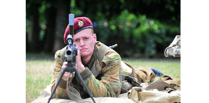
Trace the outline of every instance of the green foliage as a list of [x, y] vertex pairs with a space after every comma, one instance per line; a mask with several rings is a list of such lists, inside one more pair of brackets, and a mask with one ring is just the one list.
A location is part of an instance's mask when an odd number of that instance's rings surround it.
[[[105, 0], [101, 1], [95, 0], [82, 0], [84, 1], [71, 0], [70, 5], [70, 13], [75, 14], [75, 17], [84, 16], [89, 17], [92, 21], [97, 23], [98, 26], [95, 29], [96, 35], [97, 33], [98, 40], [108, 45], [111, 45], [117, 43], [120, 45], [116, 49], [121, 55], [124, 51], [128, 51], [132, 53], [144, 53], [150, 55], [154, 55], [158, 53], [163, 51], [172, 41], [176, 35], [180, 35], [180, 1], [176, 0], [173, 1], [169, 0], [158, 1], [148, 0], [132, 0], [131, 2], [127, 0], [119, 0], [113, 1]], [[49, 22], [47, 19], [47, 12], [49, 12], [51, 7], [57, 8], [57, 1], [53, 0], [52, 1], [46, 0], [39, 0], [35, 1], [31, 0], [27, 0], [26, 5], [26, 33], [29, 32], [33, 15], [33, 8], [35, 4], [38, 8], [39, 12], [39, 25], [40, 29], [39, 38], [42, 41], [45, 34], [46, 23], [49, 26]], [[122, 45], [124, 47], [119, 47]]]
[[75, 3], [76, 1], [75, 0], [71, 0], [71, 1], [70, 5], [71, 3], [70, 9], [70, 13], [73, 13], [76, 17], [79, 16], [83, 15], [82, 9], [81, 11], [78, 7], [77, 7]]
[[27, 1], [29, 2], [26, 7], [28, 8], [26, 11], [27, 18], [26, 19], [26, 32], [28, 35], [29, 29], [31, 26], [31, 16], [30, 12], [32, 11], [30, 11], [32, 6], [35, 5], [32, 3], [38, 4], [39, 6], [38, 10], [39, 12], [39, 28], [40, 26], [39, 40], [43, 40], [44, 35], [45, 33], [46, 25], [47, 21], [45, 15], [44, 16], [47, 7], [48, 9], [51, 5], [50, 3], [46, 3], [46, 1], [39, 1], [35, 2], [31, 1]]
[[[157, 52], [156, 47], [156, 43], [163, 45], [165, 49], [174, 38], [173, 37], [169, 37], [167, 33], [170, 33], [178, 35], [180, 34], [180, 30], [179, 26], [168, 25], [160, 22], [159, 20], [148, 18], [144, 15], [138, 14], [140, 15], [136, 15], [132, 13], [129, 13], [129, 11], [125, 9], [125, 10], [121, 12], [121, 14], [116, 17], [114, 17], [108, 21], [106, 20], [102, 20], [98, 21], [98, 27], [97, 27], [95, 32], [102, 38], [98, 38], [101, 42], [108, 43], [111, 36], [116, 35], [122, 35], [124, 38], [124, 43], [119, 45], [131, 44], [136, 46], [138, 48], [134, 51], [133, 48], [126, 48], [131, 52], [139, 52], [144, 53], [150, 55], [155, 55]], [[106, 22], [108, 25], [108, 27], [103, 26]], [[111, 45], [111, 44], [112, 43], [108, 44]]]
[[[107, 28], [104, 28], [104, 22], [106, 22], [106, 20], [101, 20], [103, 21], [99, 21], [97, 25], [98, 25], [98, 27], [94, 29], [96, 33], [100, 34], [98, 36], [100, 37], [100, 41], [106, 44], [107, 42], [108, 36], [111, 35], [111, 31], [108, 29], [107, 31]], [[114, 29], [114, 27], [112, 27], [110, 28]]]

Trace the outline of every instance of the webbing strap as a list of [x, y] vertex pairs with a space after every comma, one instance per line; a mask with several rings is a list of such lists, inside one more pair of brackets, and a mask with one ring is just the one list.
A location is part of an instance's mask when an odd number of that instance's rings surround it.
[[[79, 92], [71, 85], [70, 84], [75, 74], [73, 73], [69, 73], [67, 77], [67, 83], [66, 87], [68, 96], [71, 100], [76, 101], [82, 100], [82, 99]], [[69, 81], [69, 78], [70, 74], [72, 74], [72, 76]], [[69, 91], [68, 87], [69, 85], [70, 89]]]

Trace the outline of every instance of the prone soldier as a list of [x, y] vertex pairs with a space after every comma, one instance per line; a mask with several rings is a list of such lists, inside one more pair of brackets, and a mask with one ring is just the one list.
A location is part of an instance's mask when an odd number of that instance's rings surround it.
[[[76, 67], [82, 78], [90, 91], [94, 97], [116, 97], [120, 94], [121, 88], [121, 78], [120, 74], [121, 70], [121, 64], [120, 66], [121, 59], [120, 55], [116, 52], [97, 40], [96, 34], [93, 31], [93, 27], [92, 23], [90, 19], [86, 17], [78, 17], [74, 19], [74, 35], [73, 42], [78, 48], [78, 53], [76, 57]], [[67, 71], [62, 78], [57, 88], [54, 96], [60, 98], [67, 98], [74, 99], [69, 97], [68, 96], [68, 90], [67, 90], [66, 86], [67, 82], [67, 78], [71, 78], [71, 85], [68, 89], [71, 90], [69, 89], [75, 88], [79, 93], [81, 97], [81, 98], [85, 98], [89, 97], [78, 78], [75, 76], [70, 75], [72, 76], [67, 77], [68, 73]], [[66, 46], [62, 49], [57, 51], [55, 54], [54, 72], [53, 73], [54, 77], [52, 83], [52, 91], [57, 81], [59, 74], [66, 65], [63, 61], [65, 50], [66, 52]], [[69, 33], [69, 25], [68, 25], [65, 31], [64, 36], [64, 43], [66, 38]]]
[[[73, 42], [78, 48], [76, 59], [76, 67], [81, 76], [89, 90], [94, 97], [118, 97], [120, 93], [123, 93], [130, 89], [132, 84], [124, 80], [128, 77], [124, 77], [125, 75], [133, 77], [137, 82], [130, 82], [140, 85], [138, 82], [145, 82], [145, 79], [151, 80], [155, 75], [152, 70], [148, 68], [151, 72], [149, 73], [154, 75], [145, 74], [149, 75], [149, 78], [145, 78], [145, 75], [140, 74], [145, 72], [140, 70], [135, 76], [134, 68], [126, 62], [121, 61], [120, 55], [115, 51], [101, 42], [97, 41], [97, 37], [93, 30], [93, 26], [91, 20], [86, 17], [78, 17], [74, 19], [74, 31]], [[56, 97], [66, 99], [70, 99], [75, 100], [74, 97], [83, 98], [88, 98], [89, 96], [86, 90], [81, 83], [81, 82], [76, 75], [70, 74], [67, 72], [65, 72], [53, 96], [53, 98]], [[66, 46], [55, 53], [55, 59], [53, 75], [52, 84], [51, 90], [53, 90], [58, 79], [59, 75], [62, 71], [67, 65], [64, 61], [64, 55], [66, 50]], [[66, 39], [69, 32], [69, 25], [65, 28], [64, 39], [66, 45]], [[72, 96], [72, 94], [75, 95], [76, 96]]]

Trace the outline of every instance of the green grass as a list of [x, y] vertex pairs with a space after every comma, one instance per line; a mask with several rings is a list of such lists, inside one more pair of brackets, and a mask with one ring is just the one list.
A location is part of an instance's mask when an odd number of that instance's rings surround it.
[[40, 94], [41, 91], [45, 88], [46, 88], [46, 86], [50, 84], [52, 78], [53, 64], [55, 62], [51, 61], [26, 61], [26, 103], [29, 103], [36, 99]]
[[160, 71], [165, 75], [167, 75], [171, 76], [175, 78], [180, 78], [180, 63], [178, 62], [137, 62], [135, 61], [133, 62], [128, 61], [126, 62], [133, 66], [139, 66], [148, 67], [152, 67]]
[[[54, 61], [26, 61], [26, 103], [30, 103], [39, 97], [41, 92], [44, 88], [51, 83], [53, 67]], [[169, 62], [141, 62], [133, 61], [135, 62], [125, 61], [131, 64], [133, 66], [137, 66], [152, 67], [159, 70], [164, 74], [169, 75], [176, 78], [180, 78], [181, 77], [180, 72], [180, 63], [176, 62], [177, 63]]]
[[40, 57], [49, 58], [53, 58], [55, 56], [53, 55], [42, 53], [26, 53], [26, 57]]

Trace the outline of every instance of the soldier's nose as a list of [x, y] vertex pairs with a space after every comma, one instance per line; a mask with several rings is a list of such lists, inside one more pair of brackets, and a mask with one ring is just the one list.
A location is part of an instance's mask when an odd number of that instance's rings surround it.
[[84, 44], [83, 40], [80, 41], [80, 46], [83, 46], [85, 43]]

